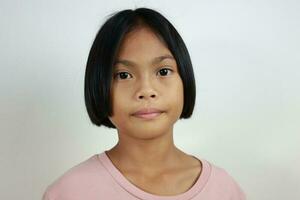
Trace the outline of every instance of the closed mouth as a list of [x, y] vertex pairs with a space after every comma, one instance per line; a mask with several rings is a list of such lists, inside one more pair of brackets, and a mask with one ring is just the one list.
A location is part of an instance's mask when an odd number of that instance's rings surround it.
[[148, 113], [134, 114], [135, 117], [146, 119], [151, 119], [155, 118], [163, 113], [164, 112], [150, 112]]

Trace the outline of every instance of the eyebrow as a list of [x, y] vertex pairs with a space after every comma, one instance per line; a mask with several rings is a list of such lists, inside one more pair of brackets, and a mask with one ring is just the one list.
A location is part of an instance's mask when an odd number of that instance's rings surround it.
[[[168, 55], [164, 55], [160, 56], [154, 58], [151, 63], [154, 64], [156, 64], [166, 59], [168, 59], [175, 60], [173, 56], [166, 54]], [[135, 67], [136, 66], [138, 65], [134, 62], [129, 60], [123, 59], [120, 60], [116, 60], [114, 63], [114, 65], [119, 64], [119, 63], [130, 67], [131, 66]]]

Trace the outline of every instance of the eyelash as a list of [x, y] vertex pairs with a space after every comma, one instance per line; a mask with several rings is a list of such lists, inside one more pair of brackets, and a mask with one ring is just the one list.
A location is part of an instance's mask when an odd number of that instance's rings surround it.
[[[118, 75], [122, 73], [125, 73], [130, 74], [128, 72], [122, 71], [121, 72], [115, 73], [114, 78], [117, 78]], [[161, 72], [159, 71], [166, 69], [169, 71], [173, 72], [173, 70], [169, 68], [162, 68], [157, 72]], [[125, 79], [121, 79], [121, 80], [125, 80], [126, 78]]]

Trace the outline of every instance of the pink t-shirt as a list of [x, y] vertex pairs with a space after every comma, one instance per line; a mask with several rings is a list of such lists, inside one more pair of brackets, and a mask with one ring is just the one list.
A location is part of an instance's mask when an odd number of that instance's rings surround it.
[[47, 188], [43, 196], [43, 200], [141, 200], [219, 200], [245, 200], [246, 198], [245, 194], [234, 179], [223, 169], [216, 166], [203, 159], [196, 158], [202, 162], [202, 171], [195, 183], [190, 189], [183, 193], [171, 196], [163, 196], [152, 194], [141, 189], [128, 180], [114, 165], [105, 152], [94, 155], [70, 169], [50, 185]]

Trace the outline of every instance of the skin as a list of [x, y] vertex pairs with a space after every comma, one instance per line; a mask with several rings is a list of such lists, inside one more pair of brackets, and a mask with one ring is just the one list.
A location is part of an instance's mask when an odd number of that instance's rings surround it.
[[[184, 99], [183, 92], [183, 83], [178, 71], [176, 62], [172, 54], [166, 46], [153, 32], [149, 27], [142, 26], [127, 34], [121, 44], [114, 67], [114, 77], [111, 88], [113, 114], [109, 118], [117, 128], [119, 141], [114, 147], [106, 152], [108, 156], [115, 166], [121, 171], [124, 176], [134, 184], [144, 190], [154, 194], [165, 195], [172, 195], [181, 193], [187, 191], [194, 183], [200, 174], [202, 167], [201, 162], [192, 156], [186, 154], [180, 150], [174, 145], [173, 136], [173, 128], [176, 121], [178, 120], [183, 108]], [[163, 113], [154, 119], [148, 120], [142, 119], [132, 115], [132, 114], [140, 109], [146, 107], [154, 107], [163, 110]], [[154, 58], [167, 55], [172, 58], [161, 59], [154, 63]], [[165, 68], [170, 69], [170, 71], [164, 71]], [[122, 62], [125, 60], [131, 62]]]

